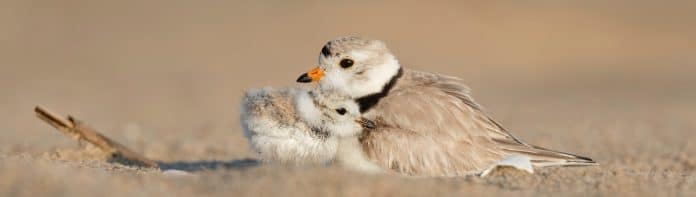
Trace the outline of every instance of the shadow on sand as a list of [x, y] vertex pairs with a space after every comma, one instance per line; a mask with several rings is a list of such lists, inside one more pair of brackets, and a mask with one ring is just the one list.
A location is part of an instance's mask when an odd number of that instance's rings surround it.
[[245, 169], [256, 167], [263, 163], [259, 160], [250, 158], [246, 158], [226, 161], [218, 160], [183, 161], [166, 162], [158, 161], [152, 161], [156, 163], [155, 167], [151, 165], [146, 165], [141, 162], [130, 160], [120, 157], [111, 155], [113, 156], [106, 161], [112, 163], [118, 163], [123, 165], [132, 166], [136, 166], [148, 168], [154, 168], [158, 169], [162, 171], [172, 170], [176, 170], [190, 172], [194, 172], [212, 170], [247, 170]]
[[262, 163], [258, 160], [249, 158], [243, 158], [245, 159], [240, 159], [228, 161], [209, 160], [197, 161], [187, 161], [165, 162], [158, 162], [160, 170], [164, 171], [169, 170], [178, 170], [190, 172], [194, 172], [210, 170], [243, 170], [259, 166]]

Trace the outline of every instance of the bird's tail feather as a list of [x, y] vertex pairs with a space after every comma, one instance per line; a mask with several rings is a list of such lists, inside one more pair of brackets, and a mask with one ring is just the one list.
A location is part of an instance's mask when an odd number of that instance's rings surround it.
[[521, 146], [507, 146], [502, 149], [511, 154], [517, 154], [524, 155], [530, 157], [533, 165], [537, 167], [558, 166], [586, 166], [597, 165], [599, 164], [592, 159], [587, 157], [553, 150], [533, 145], [523, 145]]

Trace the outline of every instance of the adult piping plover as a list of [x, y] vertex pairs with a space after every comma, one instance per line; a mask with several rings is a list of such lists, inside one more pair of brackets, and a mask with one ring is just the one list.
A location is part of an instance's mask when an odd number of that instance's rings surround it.
[[249, 90], [242, 100], [241, 121], [245, 136], [249, 139], [251, 148], [258, 153], [262, 160], [284, 163], [305, 164], [311, 163], [320, 164], [332, 162], [335, 158], [339, 146], [344, 147], [356, 146], [349, 144], [351, 138], [357, 142], [357, 136], [362, 132], [363, 128], [371, 128], [373, 123], [360, 117], [358, 105], [352, 100], [339, 94], [327, 94], [320, 90], [310, 91], [295, 88], [277, 89], [266, 88], [257, 90]]
[[322, 47], [319, 59], [319, 66], [307, 73], [302, 74], [296, 81], [304, 83], [318, 81], [320, 89], [334, 89], [353, 98], [357, 102], [364, 117], [376, 121], [376, 128], [369, 130], [361, 136], [359, 141], [363, 151], [370, 161], [385, 169], [390, 169], [402, 174], [424, 176], [454, 176], [476, 174], [488, 169], [500, 161], [511, 156], [521, 156], [529, 158], [532, 164], [537, 167], [550, 166], [597, 165], [591, 158], [556, 151], [528, 144], [518, 139], [483, 111], [482, 107], [474, 101], [470, 94], [470, 90], [459, 78], [438, 74], [406, 69], [402, 68], [395, 57], [382, 41], [368, 40], [353, 36], [349, 36], [330, 41]]

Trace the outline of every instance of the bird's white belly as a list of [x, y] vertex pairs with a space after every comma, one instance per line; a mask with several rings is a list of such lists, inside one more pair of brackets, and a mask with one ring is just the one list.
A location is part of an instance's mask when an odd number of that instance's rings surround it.
[[365, 155], [361, 145], [357, 137], [347, 137], [338, 139], [338, 149], [336, 157], [337, 162], [344, 167], [349, 169], [367, 173], [379, 173], [383, 171], [380, 167], [368, 159]]

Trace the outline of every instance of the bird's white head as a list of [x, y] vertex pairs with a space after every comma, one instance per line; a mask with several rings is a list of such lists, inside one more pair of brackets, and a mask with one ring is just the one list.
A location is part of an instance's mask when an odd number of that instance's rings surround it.
[[319, 66], [308, 72], [301, 75], [296, 82], [308, 83], [309, 82], [318, 82], [321, 88], [325, 90], [330, 89], [340, 92], [353, 98], [357, 98], [380, 92], [383, 88], [398, 72], [400, 68], [398, 61], [382, 41], [376, 40], [369, 40], [354, 36], [347, 36], [330, 41], [322, 47], [319, 57]]
[[333, 93], [327, 93], [321, 90], [307, 91], [299, 94], [296, 98], [296, 108], [300, 117], [312, 127], [326, 132], [332, 136], [344, 137], [357, 136], [366, 128], [370, 128], [374, 127], [374, 123], [366, 119], [362, 118], [357, 103], [348, 97]]

